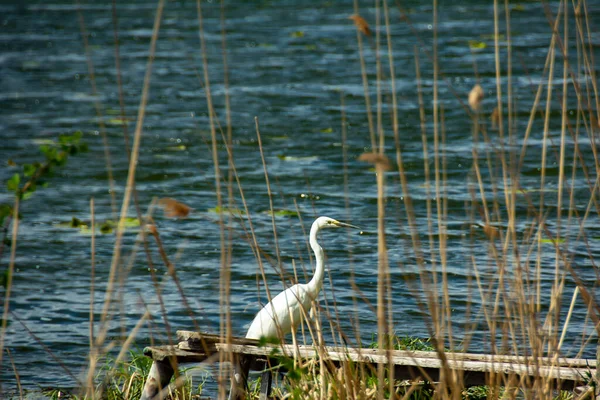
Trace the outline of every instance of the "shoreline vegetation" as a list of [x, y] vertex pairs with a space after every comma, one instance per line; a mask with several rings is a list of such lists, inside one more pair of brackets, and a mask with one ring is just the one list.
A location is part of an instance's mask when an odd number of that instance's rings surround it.
[[[371, 346], [382, 350], [400, 348], [435, 351], [440, 355], [471, 348], [475, 324], [486, 325], [489, 336], [482, 341], [492, 353], [560, 358], [573, 312], [585, 313], [588, 332], [579, 341], [578, 357], [596, 345], [600, 329], [597, 284], [583, 278], [568, 248], [575, 237], [581, 244], [594, 239], [585, 223], [599, 220], [600, 162], [597, 152], [600, 112], [590, 12], [586, 0], [537, 5], [548, 17], [548, 45], [540, 83], [531, 85], [534, 99], [528, 114], [518, 113], [513, 92], [513, 70], [512, 13], [520, 6], [494, 0], [491, 24], [495, 30], [487, 42], [469, 42], [475, 78], [480, 81], [477, 52], [493, 48], [495, 63], [495, 88], [476, 84], [470, 93], [456, 93], [456, 107], [462, 107], [472, 139], [472, 166], [467, 177], [471, 200], [464, 208], [471, 228], [466, 240], [486, 248], [493, 265], [481, 266], [474, 257], [465, 266], [471, 275], [464, 294], [473, 326], [453, 326], [449, 282], [447, 168], [445, 106], [439, 99], [440, 85], [454, 93], [437, 52], [438, 2], [433, 0], [431, 46], [411, 24], [410, 13], [397, 2], [375, 2], [375, 19], [369, 22], [355, 0], [348, 23], [355, 28], [370, 148], [357, 159], [373, 170], [377, 189], [377, 302], [367, 303], [378, 321]], [[93, 197], [90, 202], [90, 217], [85, 221], [74, 218], [64, 229], [84, 229], [90, 240], [91, 279], [94, 283], [96, 235], [114, 234], [114, 249], [100, 319], [95, 319], [94, 303], [90, 301], [88, 364], [83, 375], [70, 375], [81, 385], [71, 389], [40, 389], [49, 398], [106, 399], [138, 399], [151, 363], [139, 350], [131, 350], [142, 327], [164, 326], [167, 344], [173, 344], [175, 327], [170, 326], [162, 296], [163, 281], [172, 279], [195, 330], [202, 331], [172, 260], [161, 241], [159, 225], [152, 214], [161, 208], [167, 218], [186, 218], [195, 210], [174, 198], [155, 199], [145, 214], [136, 194], [135, 178], [155, 56], [166, 1], [158, 0], [141, 98], [131, 142], [127, 124], [122, 123], [130, 167], [123, 199], [115, 199], [115, 190], [110, 190], [113, 218], [105, 223], [96, 221]], [[321, 360], [290, 359], [287, 377], [277, 376], [272, 397], [284, 399], [388, 398], [409, 399], [592, 399], [600, 394], [599, 376], [589, 376], [581, 392], [561, 390], [545, 379], [501, 379], [492, 375], [485, 386], [466, 388], [461, 378], [449, 373], [437, 382], [397, 382], [384, 365], [368, 373], [352, 365], [330, 371]], [[229, 94], [225, 90], [223, 110], [215, 110], [208, 71], [221, 71], [228, 86], [226, 18], [227, 5], [221, 6], [222, 65], [209, 64], [204, 35], [202, 2], [196, 4], [202, 66], [197, 77], [205, 93], [215, 185], [214, 215], [220, 228], [220, 334], [226, 343], [234, 336], [230, 303], [232, 243], [244, 239], [255, 253], [261, 284], [271, 300], [265, 270], [270, 262], [277, 267], [284, 285], [304, 279], [284, 270], [278, 250], [270, 257], [257, 242], [250, 210], [243, 194], [243, 177], [236, 171]], [[19, 213], [35, 190], [52, 181], [51, 170], [74, 162], [69, 156], [85, 152], [85, 137], [79, 134], [61, 136], [55, 143], [41, 146], [46, 161], [26, 165], [6, 183], [15, 203], [0, 206], [4, 239], [1, 251], [3, 309], [0, 363], [11, 364], [11, 354], [4, 337], [8, 324], [19, 324], [18, 315], [9, 309], [19, 230]], [[392, 32], [393, 24], [407, 24], [423, 50], [415, 49], [416, 90], [423, 152], [427, 218], [418, 222], [410, 192], [399, 119]], [[391, 269], [404, 266], [390, 265], [386, 235], [386, 189], [403, 192], [398, 219], [406, 227], [412, 248], [408, 252], [419, 273], [407, 275], [406, 282], [419, 310], [425, 316], [429, 339], [397, 338], [391, 299], [395, 294], [390, 281]], [[157, 252], [168, 275], [159, 277], [152, 262], [147, 267], [160, 307], [159, 315], [144, 314], [129, 333], [116, 340], [108, 336], [135, 255], [152, 260], [151, 251]], [[339, 346], [360, 343], [361, 327], [355, 322], [353, 331], [341, 331], [335, 299], [315, 305], [315, 315], [306, 321], [293, 340], [321, 347], [327, 342]], [[225, 398], [229, 386], [231, 354], [220, 354], [210, 367], [218, 394], [203, 392], [205, 381], [175, 374], [172, 399]], [[256, 137], [264, 172], [274, 239], [277, 244], [277, 218], [295, 218], [300, 225], [308, 218], [297, 208], [278, 207], [270, 182], [261, 139], [259, 118], [255, 118]], [[340, 122], [346, 203], [349, 197], [347, 164], [354, 161], [346, 148], [345, 93], [340, 93]], [[540, 160], [536, 186], [521, 187], [523, 161], [533, 153]], [[111, 158], [104, 125], [103, 104], [94, 103], [103, 140], [108, 184], [112, 188]], [[78, 13], [93, 94], [97, 93], [84, 12], [79, 8]], [[425, 101], [420, 65], [424, 54], [433, 67], [431, 103]], [[122, 251], [125, 230], [138, 230], [136, 249], [129, 255]], [[542, 273], [555, 277], [548, 304], [544, 304], [541, 283]], [[120, 76], [117, 12], [114, 1], [116, 74]], [[24, 398], [31, 391], [22, 389], [15, 363], [15, 398]], [[125, 112], [122, 87], [119, 78], [120, 122], [132, 119]], [[553, 254], [554, 264], [550, 271], [542, 261], [542, 253]], [[258, 398], [259, 379], [251, 382], [249, 398]], [[489, 95], [496, 100], [490, 113], [482, 103]], [[481, 298], [481, 309], [471, 309], [471, 298]], [[367, 73], [367, 65], [377, 65], [374, 78]], [[325, 323], [333, 331], [330, 338], [323, 334]], [[597, 265], [588, 245], [589, 264]], [[391, 19], [391, 6], [400, 20]], [[132, 205], [136, 211], [135, 219], [128, 212]], [[352, 290], [362, 293], [352, 279]], [[575, 187], [575, 182], [585, 182], [585, 187]], [[98, 290], [91, 284], [90, 297]], [[560, 135], [551, 137], [550, 131], [560, 131]], [[426, 235], [417, 227], [426, 226]]]

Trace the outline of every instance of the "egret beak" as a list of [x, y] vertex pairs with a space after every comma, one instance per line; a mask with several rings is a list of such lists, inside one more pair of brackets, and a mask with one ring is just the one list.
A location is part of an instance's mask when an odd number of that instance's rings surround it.
[[337, 221], [335, 221], [334, 224], [338, 227], [345, 227], [349, 228], [358, 229], [360, 230], [360, 228], [354, 225], [349, 224]]

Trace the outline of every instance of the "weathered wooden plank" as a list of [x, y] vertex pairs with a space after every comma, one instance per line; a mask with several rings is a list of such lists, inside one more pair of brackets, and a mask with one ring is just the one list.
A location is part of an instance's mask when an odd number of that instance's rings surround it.
[[[451, 358], [455, 360], [516, 363], [532, 365], [540, 365], [569, 367], [595, 368], [596, 364], [596, 360], [590, 359], [586, 359], [542, 357], [499, 355], [493, 355], [469, 353], [453, 352], [445, 352], [446, 358]], [[187, 345], [180, 343], [180, 349], [196, 350], [198, 348], [195, 344], [203, 340], [207, 343], [213, 345], [222, 341], [219, 335], [188, 331], [177, 331], [178, 339], [183, 342], [187, 341]], [[439, 359], [438, 353], [434, 351], [424, 351], [395, 350], [391, 351], [392, 356], [405, 357], [430, 358]], [[335, 352], [367, 355], [378, 354], [380, 350], [368, 348], [326, 347], [326, 352]], [[258, 341], [253, 339], [239, 338], [232, 338], [232, 344], [241, 345], [258, 345]], [[272, 346], [270, 348], [280, 347], [278, 346]], [[301, 348], [311, 346], [300, 346]]]
[[[198, 332], [179, 330], [177, 332], [177, 336], [181, 346], [182, 343], [188, 343], [184, 347], [194, 350], [202, 350], [206, 352], [206, 349], [210, 350], [214, 350], [214, 344], [224, 341], [222, 337], [218, 335]], [[255, 339], [249, 339], [236, 337], [232, 337], [230, 342], [234, 344], [253, 345], [258, 345], [259, 341]]]
[[158, 398], [163, 388], [165, 388], [169, 383], [174, 373], [173, 367], [168, 359], [164, 359], [160, 361], [154, 360], [144, 386], [140, 400], [154, 400]]
[[261, 385], [260, 389], [259, 400], [268, 400], [270, 396], [272, 383], [272, 375], [271, 371], [267, 369], [262, 373], [261, 378]]
[[179, 363], [201, 362], [207, 359], [208, 356], [204, 353], [187, 351], [181, 349], [177, 346], [168, 346], [152, 346], [144, 348], [144, 354], [156, 361], [168, 361], [170, 357], [176, 357]]
[[[326, 347], [320, 353], [312, 346], [298, 346], [295, 352], [293, 345], [270, 345], [258, 346], [258, 341], [244, 338], [233, 338], [231, 344], [220, 343], [220, 336], [187, 331], [178, 331], [178, 336], [181, 341], [178, 346], [147, 347], [143, 352], [158, 362], [168, 362], [169, 357], [175, 357], [179, 363], [201, 362], [207, 359], [209, 354], [216, 352], [230, 352], [244, 360], [244, 365], [236, 372], [240, 379], [232, 387], [231, 399], [240, 399], [244, 397], [248, 369], [262, 370], [265, 363], [275, 354], [296, 354], [300, 357], [307, 359], [324, 356], [326, 360], [338, 366], [348, 362], [358, 363], [374, 369], [380, 364], [394, 364], [395, 379], [429, 379], [437, 382], [440, 378], [440, 370], [445, 367], [436, 352], [409, 351], [396, 350], [384, 353], [376, 349], [364, 349], [333, 347]], [[466, 353], [445, 353], [448, 367], [460, 376], [465, 386], [488, 384], [490, 376], [496, 375], [506, 379], [513, 375], [528, 378], [542, 377], [566, 389], [570, 388], [596, 374], [595, 360], [560, 358], [489, 355]]]
[[243, 354], [235, 354], [233, 363], [234, 369], [234, 374], [231, 380], [230, 392], [229, 395], [228, 400], [245, 400], [247, 391], [247, 381], [252, 362], [255, 357], [251, 357]]
[[[515, 362], [497, 361], [492, 355], [489, 361], [474, 361], [463, 359], [457, 359], [452, 357], [454, 353], [447, 353], [448, 361], [448, 368], [470, 372], [493, 373], [508, 375], [521, 375], [538, 376], [550, 379], [576, 381], [583, 381], [585, 377], [581, 368], [527, 364], [523, 364]], [[372, 349], [365, 349], [369, 351], [361, 351], [346, 349], [342, 352], [328, 349], [323, 353], [328, 360], [339, 362], [350, 360], [354, 362], [374, 364], [390, 364], [386, 354], [378, 354]], [[268, 357], [273, 354], [273, 349], [280, 349], [285, 354], [294, 354], [293, 346], [289, 345], [279, 346], [265, 346], [259, 347], [255, 346], [217, 343], [216, 350], [243, 354]], [[399, 366], [433, 369], [439, 369], [443, 367], [442, 361], [438, 358], [434, 358], [430, 354], [426, 357], [399, 355], [395, 350], [391, 356], [391, 364]], [[314, 348], [307, 346], [298, 346], [297, 353], [301, 358], [314, 358], [321, 355]], [[589, 367], [589, 371], [594, 377], [596, 370]]]

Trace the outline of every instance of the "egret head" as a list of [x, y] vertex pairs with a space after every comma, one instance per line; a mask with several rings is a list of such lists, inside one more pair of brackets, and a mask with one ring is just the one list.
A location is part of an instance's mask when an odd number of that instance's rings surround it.
[[360, 229], [356, 226], [352, 225], [338, 221], [332, 218], [322, 216], [316, 219], [314, 223], [318, 229], [327, 228], [332, 228], [347, 227], [356, 229]]

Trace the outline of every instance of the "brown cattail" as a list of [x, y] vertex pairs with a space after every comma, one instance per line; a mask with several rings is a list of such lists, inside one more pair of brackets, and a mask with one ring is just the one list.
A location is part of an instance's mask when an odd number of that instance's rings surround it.
[[372, 34], [368, 24], [364, 18], [363, 18], [359, 15], [355, 14], [350, 16], [349, 19], [353, 20], [354, 23], [357, 29], [363, 34], [370, 37]]
[[383, 170], [388, 171], [392, 169], [392, 165], [388, 157], [383, 154], [372, 152], [368, 152], [360, 155], [357, 160], [361, 161], [371, 163], [378, 167], [382, 168]]
[[500, 232], [498, 228], [494, 227], [489, 224], [484, 224], [483, 227], [483, 231], [486, 236], [491, 239], [495, 239], [499, 237]]
[[158, 201], [159, 205], [163, 207], [164, 212], [167, 217], [172, 218], [184, 218], [188, 216], [191, 210], [191, 208], [185, 204], [182, 203], [172, 198], [163, 198]]
[[499, 125], [500, 120], [500, 116], [498, 107], [495, 107], [490, 117], [491, 122], [492, 126], [492, 129], [497, 129]]
[[482, 88], [479, 84], [476, 84], [472, 89], [469, 94], [468, 97], [468, 101], [469, 105], [474, 112], [478, 112], [480, 110], [481, 104], [482, 101], [484, 96], [484, 92]]

